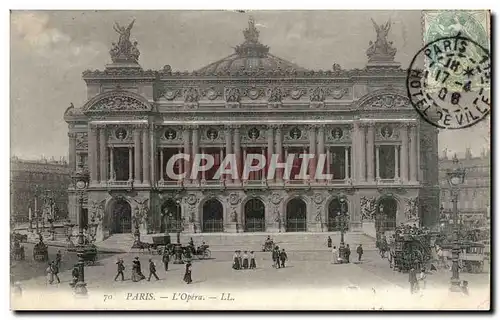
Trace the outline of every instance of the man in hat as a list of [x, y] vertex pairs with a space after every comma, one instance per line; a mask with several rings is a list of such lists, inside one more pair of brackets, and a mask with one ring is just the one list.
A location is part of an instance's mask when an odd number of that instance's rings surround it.
[[142, 273], [141, 264], [139, 258], [140, 257], [135, 257], [134, 263], [136, 266], [136, 270], [138, 277], [139, 275], [139, 280], [141, 280], [145, 279], [145, 277]]
[[121, 281], [124, 281], [124, 275], [123, 271], [125, 270], [124, 263], [122, 259], [118, 259], [117, 263], [116, 261], [117, 267], [117, 273], [114, 279], [114, 281], [117, 281], [118, 278], [121, 274]]
[[156, 273], [156, 267], [154, 263], [150, 257], [149, 262], [149, 276], [147, 280], [148, 281], [150, 281], [152, 275], [157, 279], [155, 280], [159, 280], [159, 278]]
[[170, 259], [169, 251], [166, 248], [163, 252], [162, 261], [164, 264], [165, 271], [168, 271], [168, 266]]

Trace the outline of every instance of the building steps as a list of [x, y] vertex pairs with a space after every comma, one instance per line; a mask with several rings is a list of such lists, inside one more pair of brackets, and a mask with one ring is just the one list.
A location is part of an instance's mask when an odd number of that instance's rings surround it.
[[103, 241], [95, 243], [98, 248], [106, 249], [107, 251], [124, 252], [129, 252], [134, 242], [134, 236], [130, 232], [126, 234], [115, 234]]

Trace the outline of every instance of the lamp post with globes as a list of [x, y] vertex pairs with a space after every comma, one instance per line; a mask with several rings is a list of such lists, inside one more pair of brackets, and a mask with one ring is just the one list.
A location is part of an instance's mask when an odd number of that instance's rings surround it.
[[452, 275], [450, 281], [450, 291], [457, 292], [461, 291], [460, 285], [459, 270], [459, 256], [461, 249], [459, 241], [459, 227], [458, 220], [459, 222], [458, 201], [459, 197], [460, 185], [464, 183], [466, 170], [458, 164], [459, 162], [455, 154], [453, 159], [453, 163], [455, 167], [453, 170], [448, 170], [447, 174], [447, 178], [451, 188], [451, 198], [453, 206], [453, 236], [452, 259]]
[[342, 260], [342, 262], [346, 262], [345, 251], [345, 245], [344, 236], [345, 232], [347, 229], [347, 224], [348, 216], [346, 208], [347, 202], [344, 196], [339, 198], [340, 206], [340, 211], [338, 215], [339, 223], [341, 234], [340, 244], [339, 249], [339, 253]]
[[86, 193], [88, 187], [89, 179], [89, 173], [80, 166], [77, 172], [74, 173], [72, 177], [73, 179], [75, 189], [77, 193], [79, 205], [78, 210], [78, 227], [79, 229], [77, 245], [78, 267], [78, 279], [75, 285], [75, 294], [83, 296], [87, 295], [87, 290], [84, 275], [84, 264], [85, 244], [83, 231], [84, 229], [84, 224], [83, 209], [84, 197]]

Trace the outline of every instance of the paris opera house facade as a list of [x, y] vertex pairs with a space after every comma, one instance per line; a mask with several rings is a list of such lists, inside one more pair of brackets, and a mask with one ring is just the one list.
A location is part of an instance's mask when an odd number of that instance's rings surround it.
[[[137, 226], [141, 234], [160, 233], [180, 229], [184, 232], [317, 232], [338, 230], [341, 199], [346, 199], [344, 209], [349, 217], [349, 231], [361, 231], [364, 222], [377, 221], [389, 229], [400, 223], [433, 224], [438, 217], [439, 201], [437, 130], [420, 119], [407, 98], [405, 85], [406, 73], [394, 59], [396, 51], [391, 42], [374, 35], [367, 52], [367, 64], [363, 69], [343, 70], [337, 63], [328, 71], [310, 71], [271, 54], [270, 48], [259, 41], [259, 32], [251, 19], [239, 45], [231, 55], [193, 72], [175, 72], [168, 65], [159, 70], [145, 70], [140, 67], [138, 45], [122, 35], [110, 52], [113, 63], [106, 65], [104, 71], [85, 71], [82, 76], [87, 86], [87, 103], [67, 108], [63, 118], [69, 125], [70, 170], [87, 170], [90, 182], [82, 196], [73, 185], [69, 187], [69, 215], [74, 222], [80, 213], [98, 224], [97, 239], [101, 240], [115, 233], [132, 233]], [[294, 179], [304, 159], [295, 157], [289, 178], [279, 170], [274, 178], [267, 180], [266, 169], [250, 173], [247, 179], [226, 175], [216, 178], [215, 173], [226, 154], [235, 154], [241, 172], [242, 158], [256, 153], [268, 156], [276, 153], [282, 161], [290, 154], [325, 154], [324, 172], [332, 175], [332, 179]], [[177, 153], [213, 155], [214, 167], [190, 179], [191, 162], [177, 161], [174, 165], [174, 172], [188, 172], [188, 178], [176, 181], [166, 174], [166, 162]], [[315, 172], [318, 161], [309, 161], [308, 173]]]

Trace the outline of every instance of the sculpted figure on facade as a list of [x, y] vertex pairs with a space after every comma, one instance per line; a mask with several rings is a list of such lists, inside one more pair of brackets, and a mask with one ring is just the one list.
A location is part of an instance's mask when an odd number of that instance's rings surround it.
[[135, 20], [133, 20], [127, 27], [121, 26], [117, 23], [113, 26], [114, 30], [119, 34], [119, 39], [118, 43], [113, 43], [110, 52], [111, 57], [113, 62], [130, 61], [137, 62], [139, 57], [140, 53], [137, 47], [137, 43], [136, 41], [132, 44], [130, 40], [130, 36], [131, 30], [134, 24]]
[[408, 220], [414, 220], [418, 219], [418, 197], [413, 197], [415, 198], [409, 198], [405, 201], [407, 202], [405, 210], [405, 215]]
[[199, 99], [199, 93], [197, 88], [193, 87], [189, 87], [184, 89], [184, 101], [188, 103], [197, 103]]
[[388, 34], [390, 30], [391, 26], [391, 20], [387, 21], [385, 24], [379, 25], [372, 19], [372, 22], [376, 32], [377, 36], [375, 43], [370, 40], [370, 46], [367, 51], [367, 55], [370, 60], [375, 60], [378, 58], [390, 58], [393, 60], [397, 50], [392, 45], [393, 43], [387, 40]]
[[113, 95], [109, 97], [104, 98], [100, 100], [89, 108], [89, 110], [94, 111], [148, 111], [149, 107], [142, 102], [134, 98], [120, 94], [116, 94], [118, 95]]
[[225, 88], [225, 96], [226, 102], [231, 103], [239, 103], [241, 98], [241, 93], [239, 88], [233, 87], [227, 87], [229, 88]]
[[317, 87], [312, 89], [311, 90], [310, 97], [310, 101], [313, 102], [322, 102], [325, 100], [326, 92], [325, 94], [325, 89], [321, 87]]
[[281, 103], [282, 99], [284, 95], [283, 90], [279, 87], [274, 87], [269, 89], [268, 90], [268, 102], [275, 103]]
[[361, 218], [363, 220], [373, 220], [376, 212], [376, 199], [375, 197], [369, 198], [362, 196], [360, 200], [361, 212], [362, 213]]

